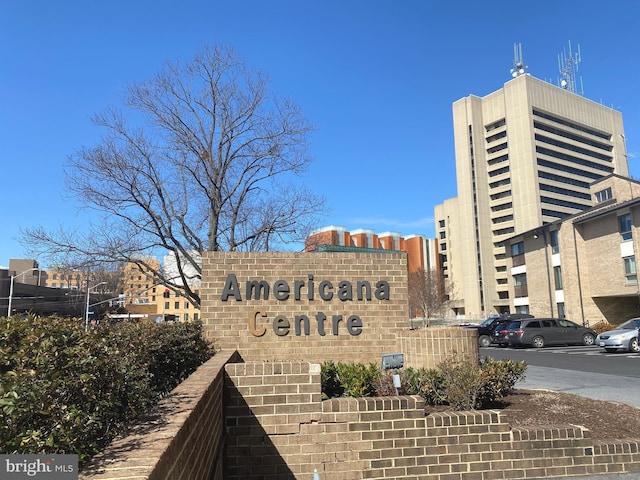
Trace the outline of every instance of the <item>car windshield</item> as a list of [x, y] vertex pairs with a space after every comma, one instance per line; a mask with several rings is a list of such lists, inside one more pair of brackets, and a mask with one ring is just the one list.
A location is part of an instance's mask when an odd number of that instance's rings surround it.
[[636, 329], [640, 328], [640, 318], [636, 318], [628, 321], [616, 328], [618, 329]]
[[481, 323], [481, 326], [490, 326], [492, 323], [497, 317], [490, 317]]

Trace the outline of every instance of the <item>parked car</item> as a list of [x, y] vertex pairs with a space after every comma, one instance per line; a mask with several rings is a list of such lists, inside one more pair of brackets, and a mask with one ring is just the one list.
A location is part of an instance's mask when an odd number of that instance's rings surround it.
[[511, 346], [532, 346], [537, 348], [541, 348], [547, 345], [567, 345], [580, 344], [588, 346], [595, 344], [596, 334], [593, 329], [581, 326], [575, 323], [565, 319], [547, 318], [533, 318], [513, 322], [507, 326], [506, 342]]
[[495, 329], [507, 325], [513, 321], [518, 319], [529, 318], [533, 318], [533, 315], [516, 313], [514, 314], [504, 314], [497, 316], [490, 317], [480, 324], [466, 326], [465, 328], [474, 328], [478, 330], [478, 342], [480, 347], [488, 347], [493, 341], [493, 333]]
[[621, 349], [636, 353], [640, 353], [640, 345], [638, 335], [638, 330], [640, 327], [640, 318], [633, 318], [617, 327], [613, 330], [601, 333], [597, 336], [596, 341], [597, 345], [604, 348], [608, 352], [612, 352]]

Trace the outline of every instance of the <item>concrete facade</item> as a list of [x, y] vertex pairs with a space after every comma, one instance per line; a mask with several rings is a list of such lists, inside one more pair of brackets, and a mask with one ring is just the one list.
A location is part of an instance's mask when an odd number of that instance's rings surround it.
[[628, 170], [622, 116], [619, 112], [528, 75], [522, 75], [507, 82], [503, 88], [484, 97], [468, 96], [453, 103], [453, 117], [458, 195], [454, 202], [449, 201], [435, 208], [436, 234], [442, 254], [442, 267], [453, 287], [454, 313], [483, 316], [510, 311], [513, 302], [509, 295], [509, 276], [502, 241], [514, 235], [574, 214], [591, 206], [589, 186], [592, 182], [613, 173], [628, 177]]

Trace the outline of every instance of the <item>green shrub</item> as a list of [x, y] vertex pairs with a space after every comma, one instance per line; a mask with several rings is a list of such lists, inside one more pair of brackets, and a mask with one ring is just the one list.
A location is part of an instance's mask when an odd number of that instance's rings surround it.
[[479, 406], [485, 408], [491, 405], [501, 398], [513, 393], [516, 383], [524, 379], [526, 371], [526, 364], [524, 361], [516, 362], [510, 359], [500, 360], [495, 360], [489, 357], [480, 364], [480, 369], [482, 376], [482, 381], [483, 387], [478, 400]]
[[214, 353], [202, 336], [202, 325], [197, 323], [173, 324], [127, 323], [111, 326], [101, 326], [87, 334], [81, 321], [53, 317], [43, 318], [32, 316], [23, 320], [16, 317], [0, 319], [0, 435], [0, 451], [7, 453], [63, 453], [78, 454], [81, 461], [101, 450], [117, 435], [124, 432], [127, 426], [149, 410], [153, 405]]
[[357, 363], [357, 364], [337, 363], [337, 376], [340, 383], [344, 389], [344, 396], [353, 397], [360, 397], [373, 396], [376, 390], [374, 384], [375, 380], [380, 377], [380, 368], [374, 363], [368, 365]]
[[[525, 362], [515, 362], [511, 360], [494, 360], [489, 358], [479, 364], [458, 360], [452, 356], [439, 364], [435, 369], [415, 369], [410, 367], [397, 371], [382, 371], [374, 364], [369, 365], [326, 362], [322, 365], [321, 372], [323, 397], [327, 398], [343, 396], [361, 396], [418, 395], [423, 397], [428, 405], [448, 405], [455, 410], [470, 410], [490, 407], [499, 399], [513, 392], [515, 384], [524, 378], [526, 367]], [[401, 387], [396, 390], [393, 383], [393, 373], [399, 373], [401, 380]]]
[[344, 393], [344, 388], [341, 384], [338, 378], [337, 365], [333, 362], [329, 361], [323, 363], [321, 366], [321, 378], [322, 394], [324, 398], [329, 398], [342, 397]]

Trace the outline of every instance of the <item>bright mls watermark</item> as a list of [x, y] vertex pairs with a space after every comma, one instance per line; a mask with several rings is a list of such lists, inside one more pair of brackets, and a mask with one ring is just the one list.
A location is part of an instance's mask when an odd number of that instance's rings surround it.
[[0, 455], [0, 479], [5, 480], [34, 479], [59, 480], [78, 480], [78, 455], [59, 454], [25, 455], [16, 454], [14, 455]]

